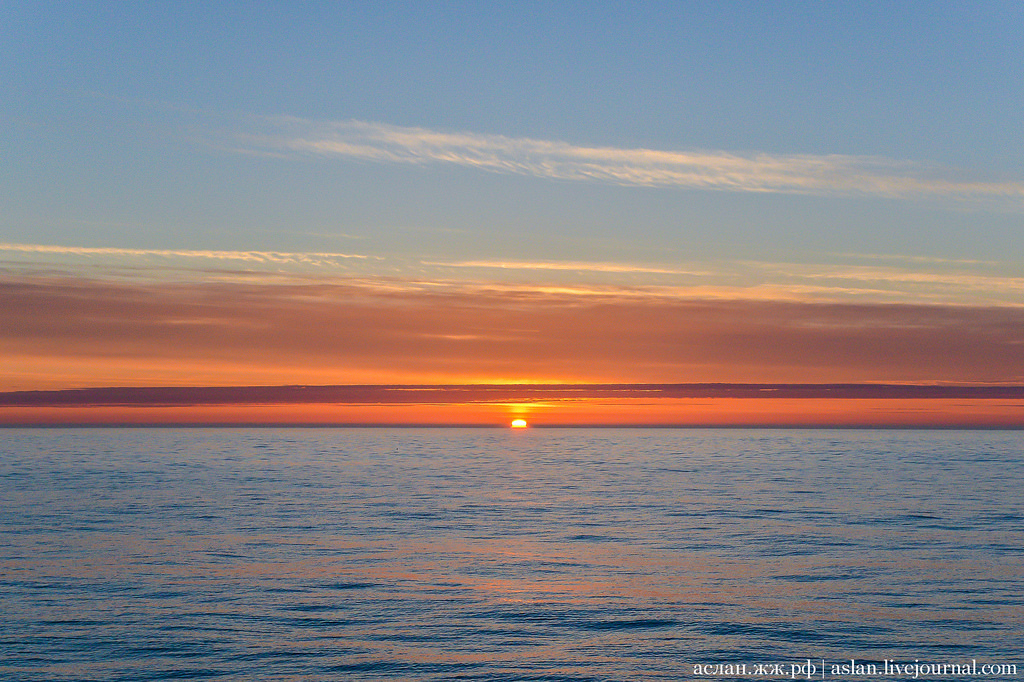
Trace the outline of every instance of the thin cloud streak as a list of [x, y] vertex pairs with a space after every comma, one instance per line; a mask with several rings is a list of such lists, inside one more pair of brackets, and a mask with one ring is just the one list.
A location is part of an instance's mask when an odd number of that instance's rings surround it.
[[934, 267], [918, 269], [869, 265], [768, 262], [747, 260], [681, 263], [677, 268], [670, 265], [604, 261], [516, 260], [482, 259], [456, 261], [407, 259], [345, 253], [256, 251], [172, 250], [0, 243], [0, 265], [26, 276], [84, 276], [89, 278], [146, 281], [176, 281], [266, 284], [330, 283], [380, 292], [421, 292], [450, 293], [499, 292], [600, 299], [730, 299], [834, 302], [853, 301], [1023, 306], [1024, 278], [1014, 273], [998, 273], [971, 263], [920, 261]]
[[985, 292], [1018, 296], [1024, 293], [1024, 277], [976, 274], [964, 272], [939, 272], [913, 271], [867, 266], [775, 264], [748, 262], [767, 271], [807, 280], [833, 280], [849, 282], [863, 282], [926, 285], [963, 292]]
[[772, 400], [783, 399], [823, 400], [949, 400], [1024, 400], [1024, 385], [981, 386], [901, 384], [766, 384], [702, 383], [698, 384], [517, 384], [409, 385], [342, 385], [107, 387], [61, 390], [0, 392], [0, 407], [23, 406], [47, 407], [92, 406], [155, 406], [310, 404], [406, 404], [535, 403], [539, 401], [575, 401], [608, 398], [638, 400], [718, 398]]
[[602, 262], [562, 261], [498, 261], [476, 260], [474, 261], [444, 262], [440, 261], [422, 261], [423, 265], [457, 268], [503, 269], [510, 270], [545, 270], [591, 272], [660, 274], [701, 276], [713, 274], [707, 271], [686, 270], [618, 263]]
[[999, 261], [988, 260], [949, 258], [905, 254], [865, 253], [834, 253], [829, 255], [845, 259], [853, 259], [877, 261], [899, 261], [911, 263], [966, 265], [977, 265], [992, 266], [999, 265]]
[[198, 250], [137, 249], [108, 247], [82, 247], [58, 245], [51, 245], [0, 243], [0, 251], [80, 256], [121, 256], [140, 257], [151, 256], [171, 258], [191, 258], [285, 264], [314, 264], [324, 260], [339, 259], [366, 259], [370, 256], [355, 254], [317, 252], [237, 251]]
[[740, 154], [723, 151], [681, 151], [578, 146], [559, 141], [459, 132], [446, 132], [361, 121], [319, 122], [292, 117], [262, 119], [273, 129], [271, 133], [240, 136], [252, 149], [278, 153], [287, 152], [407, 164], [447, 163], [489, 171], [560, 180], [608, 182], [621, 185], [752, 192], [859, 195], [891, 197], [939, 196], [957, 199], [1024, 199], [1024, 181], [985, 182], [969, 179], [951, 170], [919, 163], [869, 156]]

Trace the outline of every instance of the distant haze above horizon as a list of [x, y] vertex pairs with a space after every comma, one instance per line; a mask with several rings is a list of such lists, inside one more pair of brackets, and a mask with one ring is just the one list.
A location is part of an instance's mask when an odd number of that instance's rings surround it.
[[753, 427], [959, 428], [1023, 428], [1024, 385], [806, 384], [704, 384], [510, 384], [158, 387], [115, 387], [44, 391], [0, 392], [0, 426], [80, 425], [283, 426], [496, 426]]

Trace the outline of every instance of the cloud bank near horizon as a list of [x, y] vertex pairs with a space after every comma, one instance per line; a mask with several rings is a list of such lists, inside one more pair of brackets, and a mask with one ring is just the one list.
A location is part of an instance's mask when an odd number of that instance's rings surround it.
[[320, 404], [418, 405], [461, 404], [505, 404], [612, 399], [637, 401], [693, 399], [822, 400], [999, 400], [1024, 401], [1024, 385], [830, 384], [770, 384], [704, 383], [700, 384], [460, 384], [438, 385], [342, 385], [105, 387], [61, 390], [0, 392], [0, 407], [96, 407], [141, 406], [157, 407], [231, 405]]
[[605, 383], [749, 382], [762, 383], [1015, 383], [1024, 382], [1024, 308], [861, 303], [820, 303], [768, 300], [729, 300], [577, 294], [573, 292], [510, 287], [505, 289], [388, 289], [369, 284], [148, 283], [43, 278], [0, 282], [0, 354], [6, 366], [0, 391], [122, 385], [410, 384], [534, 382]]
[[925, 196], [960, 200], [1001, 199], [1024, 200], [1024, 181], [984, 181], [966, 177], [962, 172], [921, 163], [874, 156], [740, 153], [717, 150], [689, 151], [583, 146], [557, 141], [468, 132], [449, 132], [363, 121], [314, 121], [293, 117], [262, 118], [262, 125], [270, 132], [241, 135], [244, 150], [290, 154], [297, 153], [380, 162], [414, 164], [446, 163], [488, 171], [559, 180], [606, 182], [626, 186], [825, 195], [861, 195], [898, 198]]

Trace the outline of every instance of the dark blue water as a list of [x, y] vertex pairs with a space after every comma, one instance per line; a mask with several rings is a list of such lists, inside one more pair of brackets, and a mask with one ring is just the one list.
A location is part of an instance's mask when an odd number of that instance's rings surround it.
[[672, 430], [154, 429], [7, 430], [0, 439], [0, 678], [22, 680], [272, 679], [277, 680], [674, 680], [695, 678], [694, 665], [781, 663], [827, 660], [1014, 663], [1024, 676], [1024, 434], [1018, 432]]

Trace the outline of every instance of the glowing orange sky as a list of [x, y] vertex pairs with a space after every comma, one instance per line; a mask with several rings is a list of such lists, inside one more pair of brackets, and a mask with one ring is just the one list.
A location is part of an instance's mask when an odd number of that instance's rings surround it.
[[598, 295], [541, 292], [534, 289], [437, 291], [383, 281], [316, 284], [139, 283], [38, 277], [0, 281], [4, 304], [0, 351], [4, 368], [0, 390], [110, 386], [565, 382], [765, 382], [1024, 383], [1024, 308], [680, 299], [624, 290]]
[[[954, 388], [899, 386], [745, 387], [727, 386], [661, 387], [638, 385], [612, 388], [579, 385], [570, 387], [461, 386], [443, 387], [259, 387], [220, 389], [121, 389], [0, 394], [0, 424], [279, 424], [508, 426], [516, 418], [535, 426], [788, 426], [1024, 428], [1024, 387], [982, 388]], [[320, 402], [302, 401], [320, 396]]]
[[42, 425], [79, 424], [214, 424], [459, 425], [506, 426], [515, 418], [525, 418], [531, 426], [790, 426], [1024, 428], [1024, 401], [886, 400], [703, 399], [665, 401], [583, 400], [567, 403], [521, 406], [500, 404], [397, 405], [230, 405], [195, 407], [134, 407], [0, 408], [0, 424]]
[[[1016, 307], [686, 299], [627, 289], [583, 294], [534, 288], [434, 288], [407, 281], [361, 280], [309, 283], [177, 283], [32, 276], [0, 282], [4, 304], [0, 351], [4, 366], [0, 392], [106, 387], [276, 386], [354, 384], [584, 384], [703, 383], [794, 384], [881, 383], [943, 386], [1024, 384], [1024, 309]], [[191, 423], [506, 424], [520, 416], [534, 424], [713, 425], [827, 425], [1022, 426], [1020, 396], [928, 396], [887, 394], [749, 397], [726, 393], [658, 396], [608, 394], [589, 388], [573, 396], [469, 398], [453, 394], [403, 401], [330, 397], [246, 400], [105, 402], [69, 405], [11, 404], [0, 408], [0, 423]]]

